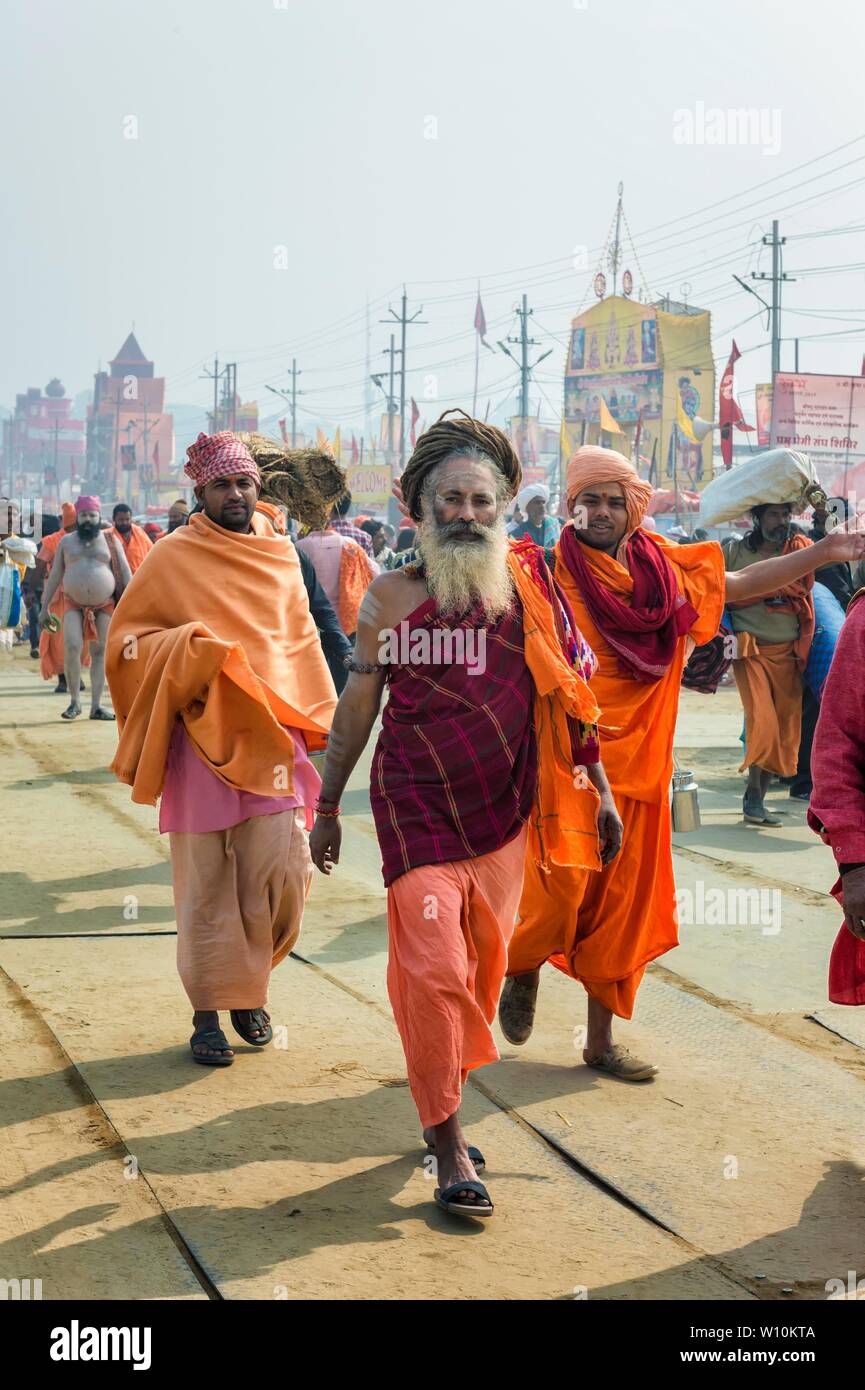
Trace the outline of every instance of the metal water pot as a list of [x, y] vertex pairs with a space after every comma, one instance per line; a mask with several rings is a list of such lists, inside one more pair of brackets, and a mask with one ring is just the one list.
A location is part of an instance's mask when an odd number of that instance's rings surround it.
[[700, 828], [701, 824], [698, 796], [698, 786], [692, 772], [677, 769], [673, 773], [672, 796], [672, 827], [674, 832], [683, 833], [694, 831]]

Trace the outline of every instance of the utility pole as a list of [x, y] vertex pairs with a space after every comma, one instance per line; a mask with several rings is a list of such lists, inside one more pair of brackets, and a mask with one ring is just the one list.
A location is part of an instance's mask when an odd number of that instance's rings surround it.
[[213, 405], [213, 410], [211, 418], [211, 432], [216, 433], [219, 406], [218, 399], [218, 386], [221, 374], [219, 368], [218, 356], [214, 357], [214, 368], [212, 373], [206, 368], [204, 368], [204, 377], [212, 377], [214, 394]]
[[[149, 438], [150, 428], [146, 400], [143, 406], [144, 416], [142, 432], [144, 451], [144, 459], [143, 482], [145, 511], [150, 503], [152, 496], [151, 484], [152, 468], [149, 450]], [[158, 494], [156, 499], [158, 503]]]
[[365, 430], [372, 436], [374, 432], [373, 417], [373, 399], [370, 384], [372, 376], [371, 365], [371, 338], [369, 298], [367, 296], [366, 307], [365, 332], [366, 377], [364, 397], [365, 421]]
[[[506, 341], [498, 340], [498, 345], [518, 366], [520, 373], [519, 417], [522, 423], [523, 441], [527, 434], [527, 425], [529, 413], [529, 386], [531, 371], [543, 360], [552, 353], [552, 348], [542, 354], [533, 364], [529, 364], [529, 348], [540, 345], [528, 335], [528, 320], [533, 311], [527, 305], [527, 295], [523, 293], [520, 307], [516, 311], [520, 319], [520, 333], [518, 338], [509, 336]], [[519, 344], [521, 352], [519, 362], [505, 343]]]
[[[388, 386], [386, 390], [383, 379], [384, 373], [370, 374], [370, 380], [382, 391], [387, 403], [387, 441], [385, 449], [385, 461], [392, 480], [395, 476], [394, 465], [394, 434], [393, 423], [397, 408], [394, 393], [394, 359], [398, 350], [395, 346], [395, 336], [391, 332], [389, 347], [383, 351], [389, 354]], [[395, 498], [391, 497], [388, 504], [388, 516], [391, 523], [396, 523], [400, 517]], [[373, 433], [372, 443], [374, 460], [375, 454], [375, 437]]]
[[[395, 354], [394, 335], [391, 333], [389, 345], [389, 375], [388, 402], [387, 406], [388, 412], [388, 461], [392, 469], [394, 455], [393, 418], [396, 411], [394, 396], [394, 358]], [[400, 474], [402, 471], [402, 457], [400, 457]], [[404, 394], [403, 396], [403, 409], [404, 407]]]
[[[401, 301], [401, 311], [398, 316], [393, 309], [389, 307], [389, 314], [401, 327], [400, 368], [400, 431], [399, 454], [399, 473], [402, 473], [405, 462], [405, 424], [406, 372], [406, 330], [409, 323], [427, 323], [417, 317], [423, 310], [423, 305], [409, 318], [407, 314], [407, 297], [404, 285]], [[381, 322], [388, 322], [391, 320], [381, 320]]]
[[772, 235], [762, 237], [763, 244], [772, 247], [772, 270], [770, 275], [764, 272], [752, 272], [752, 280], [772, 281], [771, 326], [771, 370], [773, 383], [780, 368], [781, 327], [780, 323], [781, 309], [781, 283], [795, 279], [781, 271], [781, 248], [787, 240], [779, 236], [779, 223], [776, 218], [772, 224]]
[[297, 388], [297, 377], [303, 373], [297, 367], [296, 358], [292, 358], [291, 377], [291, 391], [289, 392], [267, 385], [267, 389], [276, 394], [289, 403], [291, 414], [291, 448], [296, 447], [297, 430], [296, 425], [297, 396], [304, 393]]
[[301, 373], [297, 370], [296, 358], [292, 357], [292, 362], [291, 375], [292, 379], [291, 398], [291, 448], [296, 447], [296, 441], [297, 431], [296, 426], [297, 392], [297, 378]]
[[236, 431], [237, 379], [237, 363], [227, 363], [222, 371], [223, 381], [222, 409], [220, 423], [223, 428], [232, 431]]
[[614, 242], [608, 256], [608, 263], [613, 272], [613, 297], [617, 292], [617, 283], [618, 271], [622, 260], [620, 235], [622, 211], [623, 182], [618, 184], [618, 199], [616, 217], [616, 226]]
[[392, 471], [395, 453], [393, 422], [397, 408], [394, 393], [394, 359], [398, 351], [395, 346], [395, 336], [391, 333], [389, 347], [383, 351], [389, 355], [388, 389], [383, 386], [383, 373], [370, 374], [370, 379], [382, 392], [386, 399], [388, 420], [386, 454], [386, 462]]
[[520, 402], [520, 415], [524, 422], [528, 420], [529, 410], [528, 392], [529, 388], [529, 374], [528, 351], [530, 345], [534, 345], [534, 340], [530, 340], [528, 336], [528, 319], [531, 312], [527, 305], [527, 294], [522, 295], [522, 309], [517, 311], [520, 318], [520, 335], [521, 357], [520, 373], [521, 377]]

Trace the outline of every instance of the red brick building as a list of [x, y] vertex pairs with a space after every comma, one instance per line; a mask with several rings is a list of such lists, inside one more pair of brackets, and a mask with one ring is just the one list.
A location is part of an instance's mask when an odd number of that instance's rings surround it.
[[103, 503], [124, 499], [137, 511], [158, 500], [160, 478], [167, 483], [169, 470], [174, 461], [175, 442], [173, 416], [164, 409], [165, 379], [155, 376], [154, 363], [145, 357], [134, 334], [130, 333], [109, 366], [109, 371], [95, 374], [93, 403], [88, 412], [88, 453], [90, 480], [103, 496]]

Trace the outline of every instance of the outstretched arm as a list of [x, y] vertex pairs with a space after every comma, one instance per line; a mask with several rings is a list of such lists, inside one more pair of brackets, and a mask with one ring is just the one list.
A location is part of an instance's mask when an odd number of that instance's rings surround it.
[[837, 531], [810, 546], [805, 546], [786, 555], [758, 561], [742, 570], [726, 573], [725, 598], [736, 603], [746, 602], [773, 594], [827, 564], [859, 561], [865, 554], [865, 533], [850, 533]]

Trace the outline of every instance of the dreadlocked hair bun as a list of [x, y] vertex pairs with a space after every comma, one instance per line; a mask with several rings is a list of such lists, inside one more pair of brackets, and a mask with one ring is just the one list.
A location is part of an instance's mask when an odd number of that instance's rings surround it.
[[421, 435], [400, 479], [403, 498], [412, 519], [417, 522], [421, 521], [421, 503], [424, 486], [431, 472], [448, 457], [463, 452], [480, 451], [489, 458], [506, 480], [511, 497], [519, 490], [522, 475], [519, 458], [510, 440], [502, 430], [473, 418], [461, 409], [451, 409], [443, 413], [436, 422]]
[[323, 450], [310, 448], [292, 448], [258, 433], [238, 432], [237, 437], [247, 446], [261, 474], [261, 500], [282, 504], [301, 526], [311, 529], [324, 529], [329, 522], [333, 505], [346, 492], [346, 474], [331, 455]]

